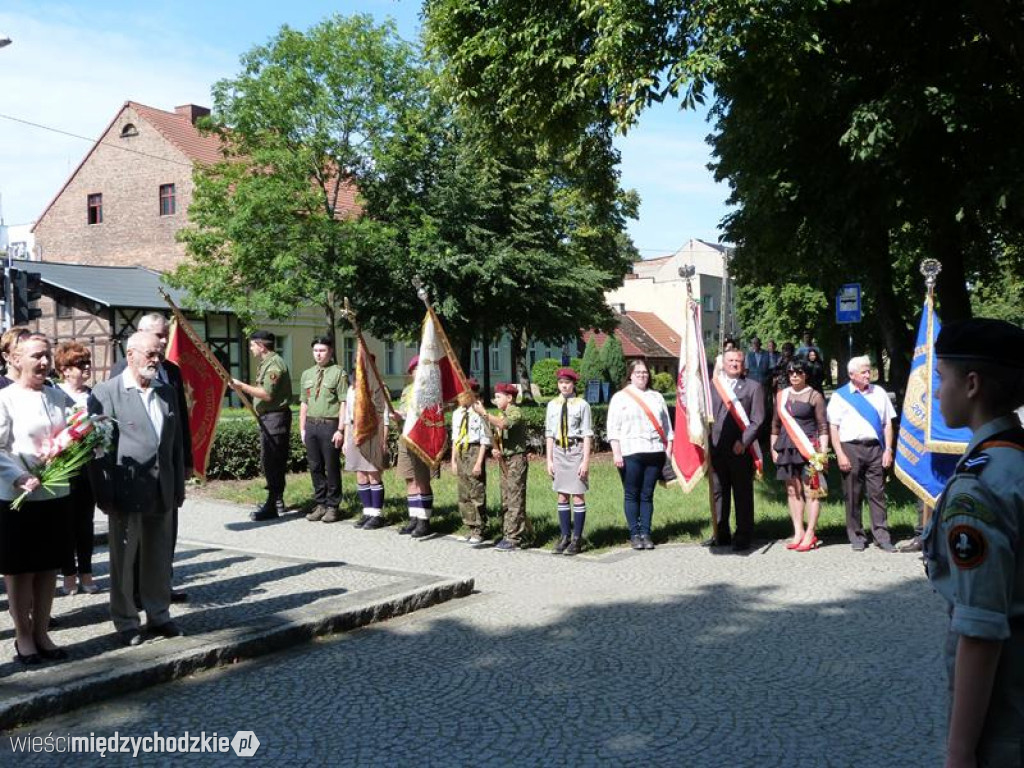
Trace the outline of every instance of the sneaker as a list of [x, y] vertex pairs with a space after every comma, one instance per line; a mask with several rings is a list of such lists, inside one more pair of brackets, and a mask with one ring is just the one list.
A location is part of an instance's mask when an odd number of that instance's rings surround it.
[[630, 540], [632, 549], [637, 550], [644, 550], [644, 545], [642, 537], [639, 535], [633, 535]]
[[516, 542], [503, 538], [494, 548], [495, 551], [506, 552], [514, 551], [520, 547]]
[[572, 556], [580, 553], [583, 549], [583, 544], [581, 540], [574, 538], [570, 542], [565, 549], [564, 554], [567, 556]]
[[897, 550], [902, 553], [917, 553], [922, 551], [923, 547], [920, 537], [916, 536], [911, 539], [901, 542], [897, 546]]
[[484, 543], [484, 538], [479, 535], [471, 535], [467, 540], [470, 546], [478, 546]]
[[327, 509], [324, 505], [317, 504], [312, 511], [311, 511], [305, 516], [308, 521], [314, 522], [322, 520], [327, 513]]
[[562, 554], [570, 544], [570, 538], [567, 534], [560, 537], [560, 538], [553, 549], [553, 554]]
[[656, 548], [651, 537], [649, 534], [642, 534], [641, 538], [643, 545], [644, 550], [652, 550]]
[[876, 542], [876, 546], [880, 549], [888, 553], [895, 553], [897, 550], [895, 546], [890, 542]]
[[410, 534], [411, 538], [418, 539], [424, 538], [431, 535], [431, 532], [428, 520], [421, 518], [417, 519], [414, 527]]
[[406, 525], [402, 527], [399, 531], [399, 535], [408, 535], [413, 533], [417, 526], [418, 518], [411, 518]]
[[321, 520], [324, 523], [333, 523], [342, 520], [342, 514], [340, 509], [336, 507], [325, 508], [327, 509]]
[[378, 516], [373, 516], [368, 518], [365, 523], [361, 526], [363, 530], [372, 530], [382, 528], [388, 526], [382, 515]]
[[354, 528], [363, 528], [366, 524], [371, 518], [364, 514], [358, 521], [354, 523]]

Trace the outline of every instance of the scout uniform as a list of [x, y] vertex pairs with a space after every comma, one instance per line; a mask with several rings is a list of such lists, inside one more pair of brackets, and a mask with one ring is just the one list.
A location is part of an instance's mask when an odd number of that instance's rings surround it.
[[[484, 468], [484, 458], [491, 444], [489, 425], [468, 405], [459, 405], [452, 414], [452, 458], [458, 481], [458, 507], [464, 523], [469, 530], [468, 541], [474, 545], [483, 541], [483, 531], [486, 521], [486, 472]], [[469, 382], [471, 390], [478, 391], [479, 385], [471, 378]], [[478, 475], [473, 471], [478, 468], [482, 469]]]
[[[287, 366], [279, 354], [273, 352], [262, 359], [257, 369], [254, 386], [265, 390], [270, 396], [270, 400], [255, 399], [254, 408], [260, 420], [260, 439], [262, 468], [267, 482], [268, 502], [254, 515], [254, 519], [273, 517], [284, 512], [283, 498], [289, 454], [290, 431], [292, 416], [289, 406], [292, 397], [291, 384]], [[273, 335], [265, 331], [257, 331], [250, 338], [255, 341], [273, 345]]]
[[[514, 549], [520, 546], [522, 537], [527, 528], [526, 507], [526, 497], [528, 462], [526, 453], [527, 445], [527, 425], [519, 408], [511, 402], [502, 413], [506, 425], [501, 434], [501, 453], [503, 466], [501, 480], [501, 495], [503, 518], [503, 544], [507, 542], [509, 546], [504, 548]], [[518, 394], [518, 388], [511, 384], [498, 384], [494, 390], [514, 397]]]
[[[567, 398], [560, 394], [547, 404], [545, 423], [545, 439], [552, 442], [548, 453], [553, 471], [553, 490], [565, 497], [565, 502], [559, 497], [557, 509], [560, 527], [560, 539], [554, 549], [555, 553], [577, 554], [580, 550], [586, 512], [585, 502], [581, 501], [570, 505], [569, 496], [581, 497], [588, 491], [589, 483], [578, 475], [585, 456], [585, 438], [594, 438], [590, 405], [584, 399], [574, 395]], [[557, 371], [556, 378], [578, 382], [578, 375], [570, 368], [562, 368]], [[570, 534], [570, 509], [572, 514], [571, 539]]]
[[[1002, 642], [992, 691], [976, 753], [979, 766], [1019, 766], [1024, 750], [1024, 431], [1014, 413], [1008, 413], [978, 427], [944, 491], [924, 533], [924, 552], [928, 576], [935, 589], [947, 601], [950, 619], [946, 642], [946, 658], [951, 698], [954, 694], [955, 663], [960, 636]], [[934, 348], [939, 359], [994, 360], [1019, 368], [1022, 364], [1009, 361], [1024, 341], [1024, 332], [1007, 323], [980, 319], [949, 325], [943, 329]]]
[[[432, 468], [418, 456], [411, 452], [403, 440], [399, 439], [398, 444], [396, 469], [399, 476], [408, 484], [413, 482], [422, 491], [418, 493], [407, 492], [407, 498], [409, 521], [399, 532], [404, 535], [411, 535], [415, 538], [422, 538], [430, 535], [429, 524], [433, 506], [433, 496], [430, 489]], [[411, 383], [404, 388], [400, 398], [398, 412], [403, 418], [407, 418], [412, 407], [414, 383]], [[418, 365], [419, 357], [415, 356], [407, 365], [407, 374], [413, 375]], [[421, 489], [428, 489], [425, 494]]]
[[338, 509], [342, 496], [340, 450], [333, 442], [335, 433], [345, 433], [344, 424], [339, 421], [341, 405], [345, 400], [347, 393], [347, 376], [338, 364], [322, 367], [316, 364], [303, 372], [300, 381], [300, 403], [305, 406], [305, 427], [304, 444], [313, 487], [316, 509], [306, 517], [312, 521], [336, 522], [338, 518]]

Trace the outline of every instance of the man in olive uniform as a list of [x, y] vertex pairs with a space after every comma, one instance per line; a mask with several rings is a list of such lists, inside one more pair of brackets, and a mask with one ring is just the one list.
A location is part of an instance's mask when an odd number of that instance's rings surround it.
[[458, 406], [452, 413], [452, 438], [451, 471], [458, 477], [458, 507], [468, 534], [460, 539], [474, 545], [480, 545], [484, 539], [484, 527], [486, 523], [486, 479], [485, 458], [491, 443], [489, 425], [472, 408], [479, 398], [480, 384], [474, 377], [466, 380], [470, 390], [459, 394], [457, 400]]
[[514, 403], [519, 390], [515, 384], [500, 383], [495, 386], [494, 404], [499, 408], [499, 416], [491, 416], [479, 401], [474, 406], [474, 411], [501, 431], [501, 443], [492, 447], [492, 455], [501, 463], [501, 496], [503, 516], [503, 538], [495, 547], [495, 551], [512, 551], [520, 548], [522, 538], [527, 529], [526, 506], [526, 493], [528, 464], [526, 452], [526, 424], [521, 411]]
[[289, 452], [291, 413], [289, 406], [292, 394], [288, 369], [281, 357], [274, 352], [274, 335], [268, 331], [258, 330], [250, 336], [250, 352], [259, 361], [254, 384], [250, 385], [236, 379], [232, 379], [232, 388], [250, 397], [259, 418], [261, 443], [261, 463], [267, 482], [268, 496], [266, 502], [249, 516], [252, 521], [263, 521], [276, 518], [285, 512], [283, 497]]
[[315, 508], [306, 516], [306, 520], [332, 523], [341, 519], [339, 508], [342, 496], [341, 475], [341, 447], [343, 443], [346, 417], [347, 376], [340, 366], [332, 363], [333, 343], [328, 336], [318, 336], [311, 342], [315, 365], [303, 372], [300, 381], [300, 434], [307, 453], [307, 461], [313, 485]]
[[945, 325], [935, 343], [942, 415], [949, 427], [969, 427], [974, 433], [926, 528], [924, 548], [929, 580], [949, 605], [946, 657], [951, 697], [946, 766], [1020, 766], [1024, 748], [1024, 502], [1024, 430], [1013, 411], [1024, 402], [1024, 363], [1018, 353], [1024, 345], [1024, 330], [1001, 320], [975, 319]]

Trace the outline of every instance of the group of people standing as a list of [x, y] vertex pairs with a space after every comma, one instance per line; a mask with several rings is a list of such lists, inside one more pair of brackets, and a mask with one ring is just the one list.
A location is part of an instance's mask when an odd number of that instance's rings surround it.
[[[92, 575], [93, 519], [96, 506], [108, 515], [110, 559], [110, 615], [119, 639], [126, 645], [139, 645], [146, 635], [177, 637], [183, 632], [170, 618], [169, 603], [188, 597], [172, 589], [172, 566], [178, 508], [183, 503], [187, 464], [191, 465], [191, 451], [187, 449], [187, 413], [179, 370], [163, 359], [168, 325], [161, 315], [146, 315], [127, 341], [125, 362], [106, 380], [90, 390], [91, 355], [78, 341], [62, 342], [54, 352], [47, 338], [24, 327], [7, 330], [0, 344], [7, 367], [0, 390], [0, 571], [4, 574], [9, 606], [15, 628], [15, 658], [25, 666], [68, 658], [65, 650], [56, 646], [49, 635], [53, 595], [100, 591]], [[66, 486], [43, 488], [37, 472], [44, 461], [44, 446], [66, 427], [74, 411], [84, 408], [95, 416], [110, 417], [112, 438], [107, 450]], [[57, 571], [64, 573], [62, 589], [56, 590]], [[140, 621], [140, 611], [146, 612], [147, 626]], [[51, 381], [55, 371], [60, 383]]]

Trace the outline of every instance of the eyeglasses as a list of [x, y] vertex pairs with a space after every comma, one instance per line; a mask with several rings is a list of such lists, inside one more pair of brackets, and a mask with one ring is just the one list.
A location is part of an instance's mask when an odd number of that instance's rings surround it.
[[793, 370], [788, 372], [789, 377], [790, 376], [804, 376], [805, 372], [801, 371], [797, 371]]
[[632, 372], [632, 375], [650, 376], [648, 375], [650, 375], [649, 371], [644, 370], [644, 371], [637, 370]]

